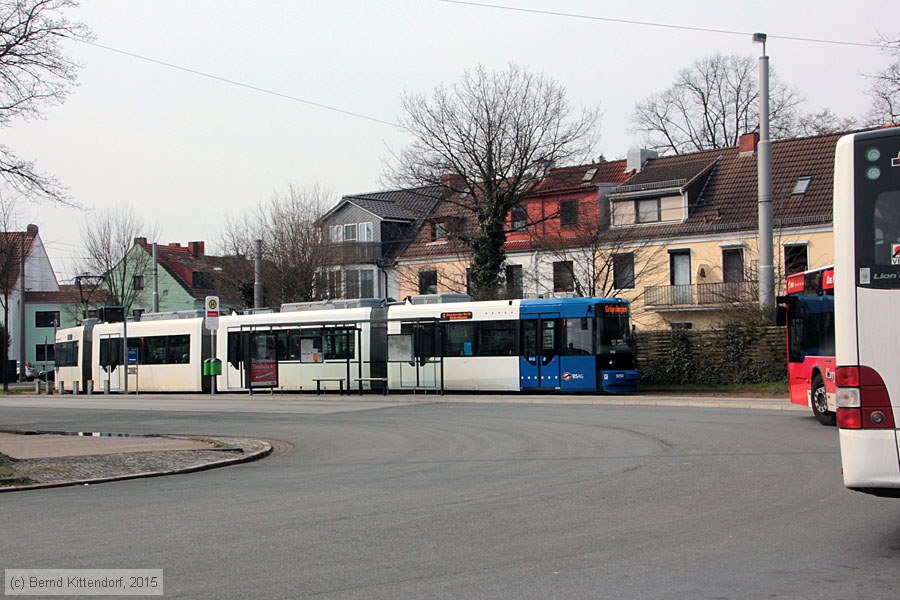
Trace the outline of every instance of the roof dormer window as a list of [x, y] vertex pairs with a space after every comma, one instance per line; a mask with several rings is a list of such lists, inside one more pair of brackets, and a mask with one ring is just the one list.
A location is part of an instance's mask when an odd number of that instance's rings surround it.
[[809, 176], [799, 177], [790, 195], [801, 195], [805, 193], [812, 178]]

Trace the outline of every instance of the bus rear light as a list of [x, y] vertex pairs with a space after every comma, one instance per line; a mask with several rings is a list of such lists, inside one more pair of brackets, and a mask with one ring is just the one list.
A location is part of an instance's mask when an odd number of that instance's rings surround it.
[[860, 376], [859, 367], [855, 366], [839, 366], [836, 370], [835, 382], [838, 387], [858, 387], [860, 384]]
[[891, 400], [884, 382], [878, 372], [867, 366], [846, 366], [836, 369], [836, 382], [838, 386], [836, 391], [837, 423], [840, 428], [847, 429], [891, 429], [895, 427]]
[[857, 408], [861, 406], [860, 396], [860, 392], [859, 388], [853, 387], [839, 387], [836, 391], [836, 404], [838, 408]]
[[858, 408], [841, 408], [839, 407], [837, 411], [837, 415], [836, 419], [837, 425], [840, 429], [862, 429], [862, 411]]

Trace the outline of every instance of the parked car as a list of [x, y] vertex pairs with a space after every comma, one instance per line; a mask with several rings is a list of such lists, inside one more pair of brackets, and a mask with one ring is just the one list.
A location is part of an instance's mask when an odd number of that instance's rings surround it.
[[[25, 369], [24, 373], [26, 381], [33, 381], [38, 374], [37, 370], [29, 363], [25, 361]], [[16, 368], [16, 377], [18, 380], [21, 361], [17, 361]]]
[[38, 373], [37, 378], [42, 381], [55, 381], [55, 369], [49, 369], [47, 370], [43, 370]]

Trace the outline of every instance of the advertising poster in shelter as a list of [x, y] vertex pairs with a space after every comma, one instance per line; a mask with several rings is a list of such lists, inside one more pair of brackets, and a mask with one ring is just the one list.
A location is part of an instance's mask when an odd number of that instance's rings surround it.
[[249, 388], [255, 388], [278, 387], [277, 338], [275, 332], [254, 332], [249, 337]]

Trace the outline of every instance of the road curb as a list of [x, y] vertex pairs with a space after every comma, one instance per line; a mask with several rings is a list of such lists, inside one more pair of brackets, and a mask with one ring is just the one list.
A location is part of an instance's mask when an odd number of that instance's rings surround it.
[[[272, 443], [254, 438], [245, 438], [261, 443], [261, 448], [252, 452], [217, 461], [208, 462], [174, 469], [159, 471], [151, 471], [96, 478], [41, 483], [18, 486], [0, 487], [0, 493], [85, 485], [86, 486], [116, 481], [122, 481], [131, 479], [161, 477], [161, 476], [193, 473], [256, 461], [261, 459], [271, 454], [273, 450]], [[123, 436], [146, 437], [175, 437], [162, 435], [123, 434]], [[37, 430], [29, 430], [34, 434], [38, 434]], [[78, 435], [70, 432], [65, 435]], [[61, 432], [52, 432], [56, 434], [64, 434]]]

